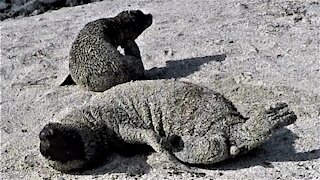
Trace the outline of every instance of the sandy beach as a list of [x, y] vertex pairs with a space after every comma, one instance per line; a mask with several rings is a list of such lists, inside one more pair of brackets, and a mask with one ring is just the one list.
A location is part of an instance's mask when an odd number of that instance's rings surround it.
[[[69, 179], [143, 179], [320, 179], [320, 2], [316, 0], [253, 0], [249, 1], [233, 0], [200, 0], [196, 1], [188, 0], [175, 1], [171, 0], [158, 1], [154, 0], [108, 0], [81, 6], [63, 8], [35, 16], [0, 21], [1, 41], [1, 156], [0, 179], [40, 179], [45, 180], [54, 179], [58, 180]], [[122, 10], [138, 9], [153, 15], [153, 23], [136, 41], [140, 48], [142, 59], [149, 79], [167, 79], [174, 78], [214, 89], [230, 99], [244, 116], [249, 116], [253, 108], [267, 107], [273, 102], [286, 102], [299, 118], [295, 123], [280, 130], [259, 148], [243, 156], [203, 168], [194, 168], [195, 173], [162, 168], [152, 168], [146, 163], [147, 155], [137, 155], [133, 157], [123, 157], [112, 153], [110, 161], [95, 169], [73, 174], [63, 174], [51, 168], [40, 154], [38, 134], [45, 124], [58, 118], [63, 114], [88, 102], [98, 92], [89, 92], [77, 86], [59, 86], [69, 74], [68, 65], [68, 58], [71, 45], [81, 28], [89, 22], [100, 18], [113, 17]]]

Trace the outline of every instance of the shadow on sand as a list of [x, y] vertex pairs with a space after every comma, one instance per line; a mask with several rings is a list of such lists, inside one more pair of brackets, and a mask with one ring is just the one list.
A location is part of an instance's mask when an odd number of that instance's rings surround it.
[[99, 163], [90, 169], [82, 171], [76, 172], [70, 172], [70, 174], [77, 175], [101, 175], [109, 173], [124, 173], [130, 176], [140, 176], [149, 172], [151, 168], [147, 163], [147, 156], [154, 152], [152, 148], [146, 145], [133, 144], [131, 145], [122, 146], [121, 149], [113, 150], [112, 149], [112, 153], [108, 154], [107, 157], [101, 157], [102, 162]]
[[145, 73], [146, 79], [165, 79], [176, 78], [185, 77], [195, 72], [200, 70], [200, 66], [204, 64], [208, 63], [212, 61], [219, 62], [221, 62], [225, 60], [226, 56], [224, 53], [220, 55], [207, 56], [201, 57], [191, 58], [180, 60], [171, 60], [166, 62], [166, 66], [164, 67], [158, 68], [156, 67], [149, 70], [146, 70]]

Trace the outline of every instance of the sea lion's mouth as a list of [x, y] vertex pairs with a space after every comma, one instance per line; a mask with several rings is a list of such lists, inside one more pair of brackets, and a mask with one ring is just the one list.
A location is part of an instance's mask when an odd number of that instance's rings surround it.
[[50, 143], [48, 141], [42, 140], [41, 139], [40, 146], [40, 153], [46, 158], [51, 159], [51, 155], [50, 157], [49, 153], [48, 149], [50, 149]]

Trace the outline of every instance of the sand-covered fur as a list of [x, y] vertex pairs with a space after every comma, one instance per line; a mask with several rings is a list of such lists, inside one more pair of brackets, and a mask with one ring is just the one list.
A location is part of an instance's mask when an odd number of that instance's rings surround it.
[[[150, 146], [158, 153], [167, 155], [169, 160], [176, 158], [184, 163], [193, 164], [212, 164], [248, 151], [256, 147], [269, 138], [274, 131], [284, 126], [291, 124], [296, 121], [296, 116], [285, 103], [278, 103], [267, 110], [262, 109], [258, 112], [256, 117], [244, 118], [236, 109], [231, 102], [213, 90], [189, 83], [172, 80], [151, 80], [147, 81], [137, 81], [119, 85], [94, 97], [90, 103], [69, 113], [57, 123], [48, 123], [40, 133], [40, 150], [43, 155], [50, 160], [52, 166], [61, 171], [68, 171], [86, 167], [97, 162], [101, 157], [108, 155], [107, 151], [113, 151], [114, 144], [146, 144]], [[69, 156], [65, 156], [59, 149], [63, 149]], [[68, 142], [72, 142], [73, 146], [68, 147]], [[54, 144], [57, 140], [61, 144]]]
[[[144, 67], [141, 60], [140, 51], [134, 40], [147, 28], [152, 24], [152, 15], [148, 14], [145, 14], [139, 10], [132, 10], [130, 11], [124, 11], [112, 18], [104, 18], [93, 21], [87, 24], [79, 33], [72, 45], [70, 52], [69, 70], [72, 78], [76, 84], [81, 85], [92, 91], [103, 91], [115, 85], [133, 80], [142, 79], [144, 76]], [[117, 49], [120, 45], [124, 50], [124, 56]]]

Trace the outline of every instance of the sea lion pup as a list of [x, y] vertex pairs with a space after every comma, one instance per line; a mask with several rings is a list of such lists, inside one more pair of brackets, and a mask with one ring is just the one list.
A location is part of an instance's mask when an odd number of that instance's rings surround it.
[[[89, 23], [82, 29], [73, 43], [70, 52], [69, 70], [72, 80], [78, 85], [83, 86], [89, 90], [94, 91], [104, 91], [115, 85], [134, 80], [143, 79], [144, 75], [144, 67], [141, 58], [139, 49], [134, 40], [147, 28], [152, 24], [152, 14], [145, 14], [139, 10], [132, 10], [130, 11], [124, 11], [112, 18], [107, 18], [99, 19]], [[66, 80], [68, 82], [63, 82], [62, 85], [71, 84], [69, 75]], [[124, 56], [117, 49], [120, 45], [124, 50]]]
[[167, 156], [169, 160], [190, 164], [211, 164], [246, 152], [256, 147], [268, 139], [275, 130], [295, 122], [296, 116], [285, 103], [278, 103], [266, 110], [261, 108], [255, 117], [245, 118], [239, 113], [231, 102], [213, 90], [190, 83], [171, 80], [149, 80], [145, 81], [136, 81], [118, 85], [94, 97], [89, 103], [78, 109], [72, 111], [58, 122], [48, 123], [39, 134], [40, 140], [40, 151], [43, 156], [48, 159], [52, 167], [63, 172], [86, 168], [98, 162], [103, 156], [107, 156], [109, 151], [116, 151], [115, 145], [145, 144], [150, 146], [159, 154]]

